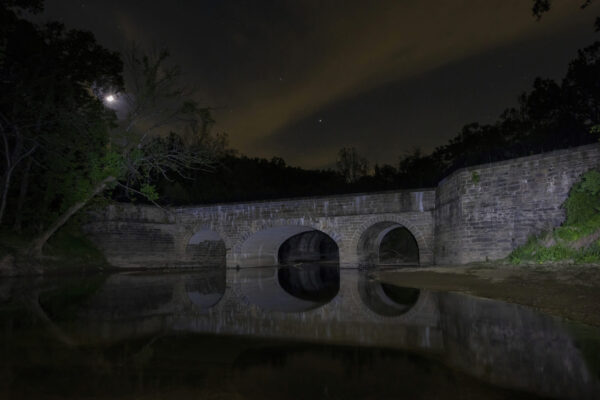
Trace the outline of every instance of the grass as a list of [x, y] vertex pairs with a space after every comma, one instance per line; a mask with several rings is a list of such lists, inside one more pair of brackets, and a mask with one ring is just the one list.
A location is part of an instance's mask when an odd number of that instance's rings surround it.
[[567, 213], [567, 218], [563, 225], [541, 235], [532, 237], [523, 245], [513, 251], [508, 258], [512, 264], [531, 263], [537, 263], [541, 264], [553, 262], [590, 263], [600, 263], [600, 239], [593, 240], [600, 231], [600, 171], [592, 170], [584, 174], [579, 182], [575, 184], [571, 190], [567, 199], [563, 205]]

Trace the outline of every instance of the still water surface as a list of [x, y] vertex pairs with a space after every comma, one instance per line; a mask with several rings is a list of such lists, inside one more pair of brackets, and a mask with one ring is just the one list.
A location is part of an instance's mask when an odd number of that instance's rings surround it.
[[600, 399], [600, 330], [563, 321], [521, 306], [452, 293], [433, 292], [384, 284], [371, 278], [368, 272], [325, 264], [304, 264], [295, 266], [228, 270], [217, 268], [190, 273], [128, 273], [75, 277], [53, 277], [30, 279], [6, 279], [0, 282], [0, 399], [272, 399], [526, 399], [545, 398]]

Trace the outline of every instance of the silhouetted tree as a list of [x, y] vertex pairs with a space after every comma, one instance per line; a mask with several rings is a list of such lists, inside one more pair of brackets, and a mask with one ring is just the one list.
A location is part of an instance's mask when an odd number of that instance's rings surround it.
[[[189, 170], [206, 170], [214, 161], [216, 155], [224, 144], [223, 137], [213, 137], [207, 129], [207, 112], [190, 99], [186, 86], [181, 82], [179, 69], [165, 64], [169, 53], [163, 50], [152, 56], [143, 55], [134, 49], [127, 54], [126, 63], [127, 78], [125, 92], [120, 95], [120, 99], [126, 106], [127, 114], [110, 133], [109, 147], [105, 152], [89, 160], [90, 173], [84, 182], [83, 189], [70, 205], [31, 245], [30, 254], [40, 256], [44, 245], [50, 237], [93, 198], [108, 189], [119, 186], [128, 192], [134, 192], [153, 202], [159, 198], [153, 181], [157, 175], [169, 179], [168, 173], [173, 173], [185, 178]], [[168, 133], [175, 131], [179, 134], [171, 133], [164, 137]]]
[[354, 147], [345, 147], [339, 150], [336, 164], [338, 172], [342, 175], [347, 183], [353, 183], [357, 181], [368, 174], [369, 170], [368, 160], [364, 157], [360, 156]]

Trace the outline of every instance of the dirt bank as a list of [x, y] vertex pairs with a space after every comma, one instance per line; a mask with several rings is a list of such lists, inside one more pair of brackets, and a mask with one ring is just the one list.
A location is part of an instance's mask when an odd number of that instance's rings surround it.
[[398, 269], [374, 272], [375, 277], [383, 282], [404, 286], [434, 290], [453, 291], [530, 306], [550, 314], [600, 327], [600, 265], [549, 265], [517, 266], [485, 263], [462, 266], [453, 266]]

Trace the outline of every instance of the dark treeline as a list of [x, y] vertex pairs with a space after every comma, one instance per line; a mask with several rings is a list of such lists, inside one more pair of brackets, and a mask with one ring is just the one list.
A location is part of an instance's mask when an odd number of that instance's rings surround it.
[[288, 166], [280, 157], [269, 160], [229, 154], [223, 157], [212, 172], [195, 174], [189, 179], [178, 178], [172, 181], [163, 180], [161, 184], [165, 203], [173, 204], [208, 203], [372, 191], [434, 187], [442, 179], [460, 168], [592, 143], [598, 140], [598, 127], [600, 121], [600, 41], [579, 51], [577, 57], [570, 63], [565, 77], [560, 81], [538, 78], [534, 81], [532, 89], [519, 97], [518, 106], [506, 109], [494, 124], [472, 123], [464, 126], [458, 135], [429, 154], [417, 150], [400, 158], [396, 165], [376, 165], [370, 171], [366, 161], [357, 155], [354, 149], [345, 148], [340, 151], [336, 170], [306, 170]]

